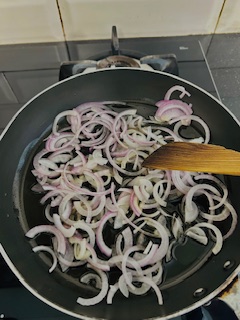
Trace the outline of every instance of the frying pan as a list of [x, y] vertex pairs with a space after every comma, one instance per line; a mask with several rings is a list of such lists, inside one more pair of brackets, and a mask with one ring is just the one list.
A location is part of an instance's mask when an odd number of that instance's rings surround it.
[[[87, 296], [91, 295], [91, 289], [79, 283], [76, 270], [71, 273], [63, 273], [58, 269], [51, 274], [47, 273], [51, 262], [48, 257], [43, 254], [36, 254], [32, 252], [32, 247], [46, 238], [28, 241], [24, 234], [27, 230], [35, 225], [45, 222], [42, 214], [43, 208], [39, 204], [39, 197], [31, 192], [31, 187], [34, 182], [31, 172], [33, 156], [40, 145], [43, 138], [49, 131], [55, 116], [61, 111], [73, 108], [82, 103], [90, 101], [122, 100], [134, 102], [138, 101], [141, 106], [138, 112], [145, 116], [154, 113], [154, 103], [163, 98], [167, 90], [174, 85], [184, 86], [191, 94], [191, 98], [186, 98], [186, 102], [191, 102], [195, 113], [204, 119], [210, 128], [211, 132], [211, 142], [217, 144], [240, 151], [239, 134], [240, 130], [238, 121], [220, 102], [203, 90], [194, 85], [175, 76], [155, 71], [146, 71], [138, 69], [121, 68], [100, 70], [90, 73], [74, 76], [56, 84], [45, 90], [35, 97], [24, 106], [12, 120], [1, 136], [0, 147], [0, 175], [1, 179], [0, 188], [0, 234], [1, 252], [9, 266], [24, 286], [40, 299], [55, 308], [70, 315], [82, 319], [112, 319], [116, 320], [129, 319], [168, 319], [188, 312], [208, 302], [229, 284], [237, 274], [240, 262], [240, 225], [239, 221], [233, 234], [226, 240], [220, 253], [215, 256], [211, 254], [211, 240], [206, 247], [191, 241], [178, 246], [175, 251], [175, 259], [170, 263], [165, 265], [164, 280], [161, 286], [164, 302], [163, 306], [158, 306], [154, 292], [143, 296], [135, 296], [128, 298], [116, 295], [112, 305], [107, 305], [105, 301], [90, 307], [84, 307], [76, 303], [78, 296]], [[223, 177], [229, 190], [229, 197], [236, 210], [240, 212], [239, 192], [240, 188], [240, 177]], [[223, 228], [227, 228], [231, 222], [227, 221]]]

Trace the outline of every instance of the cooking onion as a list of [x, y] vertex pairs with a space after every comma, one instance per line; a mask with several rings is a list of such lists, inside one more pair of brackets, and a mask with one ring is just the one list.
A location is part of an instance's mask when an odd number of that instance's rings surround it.
[[[86, 298], [78, 297], [77, 302], [82, 305], [87, 306], [94, 305], [98, 303], [104, 299], [107, 294], [109, 285], [108, 284], [107, 276], [103, 271], [99, 270], [95, 270], [99, 275], [101, 279], [101, 289], [97, 296], [96, 296], [92, 298]], [[87, 267], [91, 268], [93, 267], [89, 266]]]
[[33, 250], [34, 252], [45, 251], [49, 253], [52, 257], [53, 258], [53, 262], [51, 268], [49, 269], [49, 273], [50, 273], [56, 268], [57, 264], [57, 258], [54, 252], [50, 247], [42, 245], [40, 245], [33, 248]]

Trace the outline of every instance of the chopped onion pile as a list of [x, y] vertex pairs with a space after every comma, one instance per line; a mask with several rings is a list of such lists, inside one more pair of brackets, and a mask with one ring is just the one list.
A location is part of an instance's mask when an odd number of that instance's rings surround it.
[[[52, 132], [45, 141], [45, 146], [33, 159], [33, 172], [38, 182], [32, 189], [36, 192], [44, 192], [41, 202], [45, 207], [45, 215], [50, 224], [32, 227], [25, 236], [32, 238], [43, 232], [52, 233], [52, 246], [37, 246], [34, 251], [47, 251], [53, 258], [53, 265], [48, 272], [52, 272], [57, 265], [57, 261], [63, 272], [73, 267], [79, 267], [85, 270], [79, 280], [84, 284], [93, 285], [98, 291], [98, 295], [89, 298], [79, 297], [77, 302], [87, 306], [97, 304], [105, 298], [110, 305], [117, 291], [128, 298], [130, 294], [143, 295], [151, 289], [156, 293], [158, 303], [162, 304], [163, 300], [159, 286], [162, 282], [163, 262], [173, 259], [172, 251], [176, 243], [183, 237], [189, 237], [206, 246], [210, 240], [216, 242], [211, 251], [216, 254], [221, 250], [223, 241], [232, 234], [237, 222], [237, 214], [228, 199], [228, 191], [225, 185], [216, 177], [210, 174], [189, 172], [150, 170], [142, 167], [143, 160], [155, 150], [170, 141], [180, 141], [187, 140], [180, 135], [180, 126], [190, 127], [195, 120], [202, 126], [204, 134], [188, 141], [207, 143], [210, 138], [210, 132], [206, 124], [197, 116], [192, 114], [192, 105], [177, 99], [170, 100], [171, 94], [176, 90], [181, 92], [180, 99], [189, 94], [183, 87], [175, 86], [166, 93], [165, 99], [156, 103], [157, 110], [154, 118], [146, 119], [136, 113], [133, 108], [117, 113], [110, 108], [107, 102], [85, 103], [72, 110], [65, 111], [57, 115], [53, 124]], [[230, 215], [231, 219], [229, 230], [224, 234], [216, 227], [215, 222], [227, 219]], [[169, 204], [181, 208], [173, 213], [168, 210]], [[118, 276], [110, 282], [112, 269]]]

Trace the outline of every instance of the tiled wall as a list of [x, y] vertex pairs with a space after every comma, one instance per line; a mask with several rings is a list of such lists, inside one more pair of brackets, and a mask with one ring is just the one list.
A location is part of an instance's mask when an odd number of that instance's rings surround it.
[[240, 31], [240, 1], [238, 0], [226, 0], [216, 29], [216, 33], [239, 33]]
[[64, 39], [58, 8], [56, 0], [0, 0], [0, 44], [25, 43], [47, 42], [56, 41], [63, 41]]
[[109, 37], [109, 31], [112, 25], [117, 25], [119, 36], [123, 38], [151, 36], [173, 36], [178, 35], [201, 34], [236, 32], [240, 31], [240, 0], [183, 0], [36, 0], [0, 0], [0, 44], [25, 43], [54, 42], [68, 40], [104, 39]]
[[164, 36], [211, 33], [214, 31], [224, 0], [201, 1], [201, 6], [199, 0], [111, 0], [87, 0], [59, 0], [60, 7], [66, 36], [69, 40], [86, 39], [100, 39], [108, 38], [110, 29], [112, 25], [116, 25], [119, 31], [119, 36], [123, 38], [127, 37]]

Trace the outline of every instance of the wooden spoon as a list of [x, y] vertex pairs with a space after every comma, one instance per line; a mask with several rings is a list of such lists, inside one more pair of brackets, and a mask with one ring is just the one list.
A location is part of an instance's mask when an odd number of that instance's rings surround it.
[[216, 145], [195, 143], [183, 142], [172, 142], [161, 147], [144, 160], [143, 165], [145, 167], [153, 169], [172, 170], [214, 173], [232, 175], [240, 175], [240, 152], [239, 152]]

